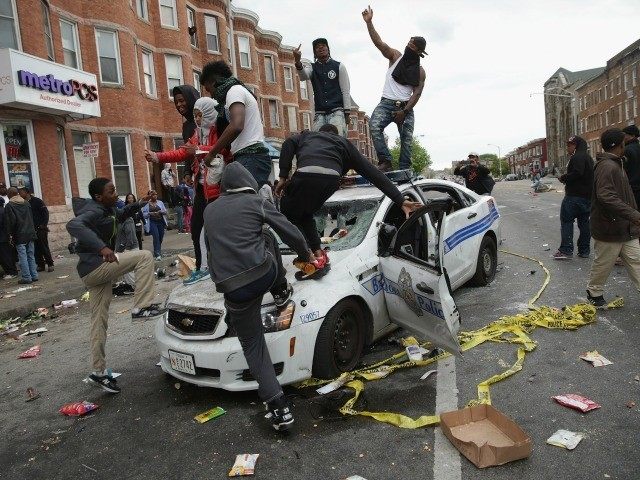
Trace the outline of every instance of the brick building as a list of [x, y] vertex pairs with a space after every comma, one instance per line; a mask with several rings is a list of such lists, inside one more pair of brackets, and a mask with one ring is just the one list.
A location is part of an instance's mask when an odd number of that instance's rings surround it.
[[539, 138], [533, 140], [522, 146], [518, 147], [507, 154], [505, 158], [509, 166], [510, 173], [517, 174], [528, 174], [532, 169], [543, 169], [549, 167], [547, 159], [547, 142], [546, 138]]
[[[267, 141], [277, 149], [289, 133], [311, 127], [313, 117], [312, 89], [309, 82], [300, 82], [295, 69], [292, 48], [283, 44], [280, 34], [258, 27], [258, 15], [248, 10], [231, 7], [229, 0], [112, 0], [108, 2], [60, 0], [1, 0], [0, 8], [0, 125], [2, 164], [0, 179], [14, 185], [27, 185], [50, 206], [51, 213], [51, 241], [55, 249], [66, 244], [68, 237], [63, 227], [71, 214], [71, 197], [88, 196], [87, 183], [97, 175], [113, 178], [121, 196], [131, 190], [139, 195], [160, 184], [158, 165], [148, 165], [143, 156], [144, 149], [167, 150], [181, 144], [181, 119], [170, 96], [172, 87], [184, 83], [199, 87], [199, 74], [208, 61], [224, 59], [259, 99]], [[357, 122], [357, 139], [354, 130], [349, 135], [362, 151], [373, 157], [367, 118], [363, 112], [352, 112], [352, 122]], [[83, 145], [98, 142], [97, 156], [84, 156]], [[20, 79], [19, 70], [35, 75]]]
[[604, 71], [579, 87], [577, 91], [579, 108], [578, 119], [578, 132], [587, 142], [593, 156], [598, 152], [602, 151], [599, 139], [603, 131], [611, 127], [623, 128], [628, 125], [640, 125], [639, 99], [640, 95], [640, 39], [635, 42], [608, 60]]

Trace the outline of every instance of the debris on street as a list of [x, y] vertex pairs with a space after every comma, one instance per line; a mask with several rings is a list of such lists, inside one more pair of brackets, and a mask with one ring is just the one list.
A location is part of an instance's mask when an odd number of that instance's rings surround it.
[[613, 362], [602, 356], [599, 352], [594, 350], [594, 351], [587, 352], [580, 356], [580, 358], [586, 361], [591, 363], [595, 367], [600, 367], [613, 364]]
[[425, 380], [429, 378], [432, 374], [437, 374], [437, 370], [433, 369], [432, 369], [423, 374], [420, 378], [420, 380]]
[[178, 271], [180, 277], [186, 277], [192, 273], [195, 269], [195, 259], [186, 255], [179, 254], [177, 257], [178, 261]]
[[353, 380], [354, 376], [349, 374], [344, 373], [339, 377], [330, 383], [316, 390], [317, 394], [323, 395], [331, 392], [341, 387], [346, 383]]
[[39, 317], [43, 318], [47, 316], [49, 313], [49, 309], [48, 309], [44, 307], [41, 307], [36, 309], [35, 314]]
[[242, 454], [237, 456], [234, 464], [228, 475], [230, 477], [240, 476], [253, 475], [255, 470], [255, 465], [260, 454]]
[[70, 299], [68, 300], [62, 300], [60, 304], [54, 305], [54, 309], [57, 310], [65, 308], [70, 308], [78, 305], [78, 303], [77, 299]]
[[26, 398], [25, 402], [30, 402], [39, 398], [41, 394], [37, 392], [35, 388], [31, 387], [28, 387], [26, 391], [27, 395], [27, 400]]
[[202, 424], [207, 422], [223, 415], [227, 412], [220, 407], [216, 407], [195, 416], [194, 418], [198, 423]]
[[45, 327], [41, 327], [33, 330], [30, 330], [19, 335], [19, 339], [30, 335], [39, 335], [48, 331], [49, 330]]
[[69, 277], [69, 275], [60, 275], [62, 276], [57, 276], [58, 279], [65, 279]]
[[631, 409], [635, 407], [636, 405], [636, 403], [632, 401], [628, 402], [626, 406]]
[[366, 480], [365, 478], [358, 475], [353, 475], [348, 477], [344, 480]]
[[89, 299], [90, 295], [88, 291], [84, 293], [80, 298], [81, 301], [85, 301], [85, 302], [89, 301]]
[[85, 401], [80, 402], [75, 402], [66, 404], [62, 406], [59, 410], [60, 413], [67, 416], [82, 416], [99, 408], [98, 405], [91, 402]]
[[547, 439], [546, 443], [552, 445], [564, 448], [571, 450], [575, 449], [580, 442], [583, 438], [582, 434], [562, 429], [560, 429]]
[[4, 294], [0, 295], [0, 299], [5, 299], [12, 298], [16, 296], [16, 294], [11, 293], [9, 294]]
[[555, 401], [564, 406], [578, 410], [582, 411], [584, 413], [596, 409], [601, 408], [601, 405], [585, 397], [575, 394], [565, 394], [563, 395], [559, 395], [552, 397]]
[[17, 358], [20, 359], [34, 358], [38, 356], [41, 352], [41, 348], [40, 345], [36, 345], [21, 353]]

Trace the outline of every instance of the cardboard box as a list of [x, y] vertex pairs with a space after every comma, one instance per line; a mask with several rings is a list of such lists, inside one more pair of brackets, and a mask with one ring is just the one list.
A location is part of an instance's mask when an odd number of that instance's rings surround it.
[[532, 449], [531, 439], [515, 422], [490, 405], [480, 405], [460, 410], [440, 414], [440, 425], [444, 434], [463, 455], [479, 468], [500, 465], [516, 460], [526, 458], [530, 456]]

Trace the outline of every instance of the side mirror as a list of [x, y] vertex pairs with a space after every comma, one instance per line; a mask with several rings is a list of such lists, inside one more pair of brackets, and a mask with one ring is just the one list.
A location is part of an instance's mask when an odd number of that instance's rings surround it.
[[386, 257], [390, 255], [391, 247], [393, 241], [397, 233], [397, 229], [395, 226], [383, 223], [382, 223], [379, 230], [378, 237], [378, 255], [382, 257]]

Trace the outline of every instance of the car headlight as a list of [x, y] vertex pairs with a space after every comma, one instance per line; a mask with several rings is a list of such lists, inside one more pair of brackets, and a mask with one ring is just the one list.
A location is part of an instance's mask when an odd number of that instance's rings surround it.
[[262, 324], [264, 328], [264, 332], [267, 333], [275, 332], [285, 330], [289, 328], [293, 319], [295, 308], [295, 302], [289, 301], [287, 305], [283, 309], [279, 310], [275, 308], [271, 311], [266, 312], [262, 317]]

